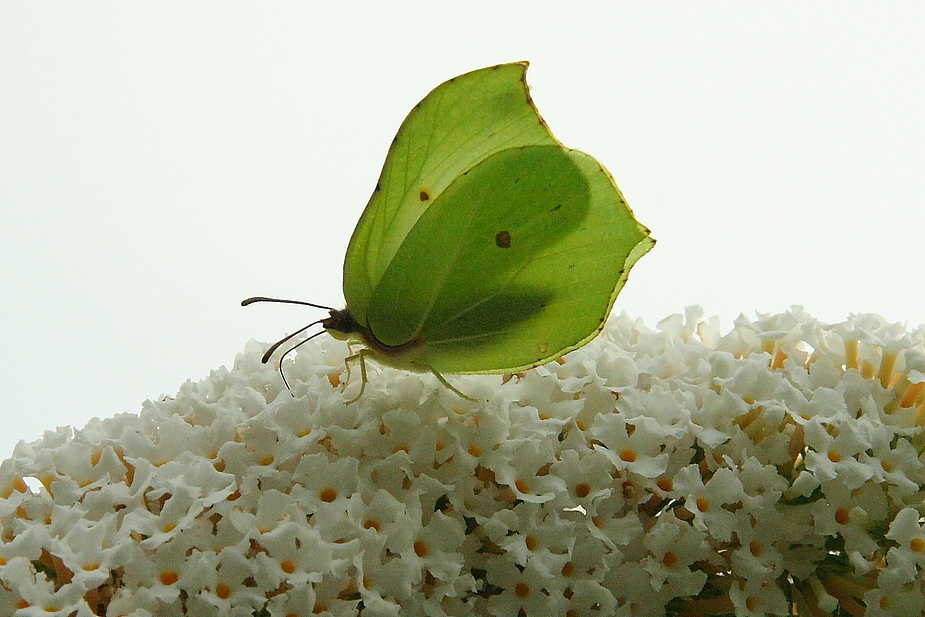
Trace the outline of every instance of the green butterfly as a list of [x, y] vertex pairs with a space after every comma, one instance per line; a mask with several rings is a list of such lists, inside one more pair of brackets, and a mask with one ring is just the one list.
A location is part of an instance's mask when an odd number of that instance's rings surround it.
[[551, 361], [589, 342], [602, 328], [633, 264], [655, 244], [647, 229], [636, 220], [608, 171], [590, 155], [564, 147], [552, 134], [532, 102], [525, 78], [528, 62], [492, 66], [456, 77], [435, 88], [407, 115], [391, 145], [378, 182], [350, 240], [345, 259], [343, 289], [347, 308], [340, 310], [305, 302], [256, 297], [242, 302], [277, 301], [327, 308], [331, 314], [274, 344], [263, 358], [263, 362], [285, 341], [319, 322], [330, 335], [361, 348], [346, 360], [359, 362], [363, 379], [358, 399], [366, 386], [366, 358], [400, 369], [433, 373], [445, 386], [470, 399], [446, 381], [442, 374], [491, 374], [520, 372]]

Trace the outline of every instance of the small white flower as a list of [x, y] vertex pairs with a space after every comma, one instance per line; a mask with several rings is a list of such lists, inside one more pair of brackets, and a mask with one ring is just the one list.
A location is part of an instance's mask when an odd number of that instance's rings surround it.
[[912, 508], [905, 508], [898, 513], [892, 522], [886, 537], [898, 544], [889, 550], [887, 557], [887, 566], [880, 578], [888, 577], [889, 581], [896, 583], [906, 583], [921, 578], [925, 569], [925, 525], [922, 521], [922, 515], [916, 510]]
[[489, 614], [501, 617], [516, 615], [522, 610], [528, 617], [551, 615], [558, 614], [564, 603], [562, 592], [564, 585], [560, 580], [546, 578], [546, 574], [531, 563], [521, 568], [503, 557], [489, 557], [486, 562], [487, 582], [501, 591], [489, 598], [488, 607]]
[[751, 578], [733, 584], [729, 591], [729, 596], [735, 608], [736, 617], [765, 617], [769, 615], [779, 615], [784, 616], [790, 614], [788, 602], [781, 589], [774, 580]]
[[551, 440], [539, 441], [525, 440], [508, 441], [485, 456], [485, 466], [493, 471], [498, 482], [509, 487], [517, 498], [526, 501], [540, 503], [552, 500], [565, 489], [565, 484], [558, 476], [537, 473], [551, 461], [553, 444]]
[[863, 420], [856, 420], [842, 415], [822, 423], [815, 418], [804, 425], [806, 442], [810, 449], [806, 454], [806, 466], [822, 483], [836, 478], [850, 489], [858, 488], [874, 475], [873, 467], [858, 460], [858, 455], [870, 449], [871, 445], [866, 424]]
[[705, 534], [675, 517], [673, 513], [666, 513], [658, 518], [655, 524], [648, 532], [643, 543], [650, 553], [641, 562], [642, 567], [650, 573], [653, 587], [658, 591], [667, 583], [674, 594], [687, 596], [694, 596], [699, 593], [707, 579], [707, 573], [692, 567], [695, 563], [708, 558], [709, 548]]
[[668, 467], [669, 454], [665, 451], [665, 437], [652, 419], [643, 417], [637, 417], [630, 420], [619, 414], [613, 414], [599, 417], [589, 432], [601, 443], [595, 449], [607, 456], [617, 470], [631, 472], [646, 478], [654, 478], [662, 474]]
[[925, 612], [925, 590], [920, 579], [913, 583], [902, 585], [888, 585], [872, 589], [864, 594], [863, 600], [867, 609], [866, 617], [921, 617]]
[[702, 531], [706, 531], [712, 536], [721, 541], [728, 541], [735, 527], [736, 519], [735, 514], [726, 507], [744, 502], [745, 496], [741, 482], [732, 470], [720, 467], [705, 484], [698, 466], [691, 465], [678, 472], [674, 479], [674, 493], [683, 499], [688, 510], [693, 513], [695, 526]]

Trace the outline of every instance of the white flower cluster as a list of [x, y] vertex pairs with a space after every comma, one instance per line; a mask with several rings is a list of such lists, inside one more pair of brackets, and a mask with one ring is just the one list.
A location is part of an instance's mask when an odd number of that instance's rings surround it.
[[925, 612], [925, 436], [925, 327], [909, 332], [874, 315], [855, 315], [842, 324], [824, 325], [796, 307], [789, 313], [739, 320], [726, 336], [697, 309], [667, 318], [654, 331], [625, 316], [612, 318], [602, 336], [559, 361], [517, 376], [451, 377], [455, 386], [485, 404], [465, 401], [431, 377], [387, 369], [371, 371], [364, 395], [355, 403], [359, 374], [345, 388], [344, 345], [325, 337], [307, 344], [284, 368], [294, 389], [287, 391], [274, 368], [259, 364], [264, 345], [250, 343], [231, 371], [221, 368], [199, 383], [185, 383], [175, 398], [145, 403], [140, 413], [93, 421], [81, 430], [60, 429], [31, 444], [21, 443], [0, 468], [0, 615], [130, 617], [216, 615], [235, 617], [454, 615], [533, 616], [789, 615], [920, 616]]

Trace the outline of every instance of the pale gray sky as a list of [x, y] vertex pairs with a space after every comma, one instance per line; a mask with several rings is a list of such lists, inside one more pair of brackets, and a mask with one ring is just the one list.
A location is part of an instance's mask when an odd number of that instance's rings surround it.
[[432, 88], [456, 74], [505, 61], [530, 60], [529, 81], [541, 112], [562, 142], [594, 155], [609, 168], [641, 221], [652, 229], [659, 245], [636, 266], [615, 307], [654, 324], [690, 304], [701, 304], [728, 329], [738, 313], [777, 312], [799, 303], [821, 320], [839, 321], [852, 312], [874, 312], [913, 326], [925, 322], [923, 215], [925, 178], [925, 3], [915, 2], [637, 2], [395, 2], [360, 7], [357, 3], [2, 3], [0, 7], [0, 279], [2, 290], [0, 405], [6, 424], [0, 440], [0, 459], [7, 457], [17, 440], [38, 438], [43, 430], [140, 409], [143, 399], [174, 393], [185, 379], [197, 380], [233, 358], [249, 338], [271, 341], [322, 315], [301, 307], [239, 306], [240, 299], [260, 293], [341, 305], [341, 264], [350, 234], [372, 190], [391, 139], [405, 114]]

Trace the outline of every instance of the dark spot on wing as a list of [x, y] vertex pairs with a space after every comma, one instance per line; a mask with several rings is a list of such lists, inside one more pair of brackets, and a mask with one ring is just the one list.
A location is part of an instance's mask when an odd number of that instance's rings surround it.
[[495, 242], [498, 247], [504, 249], [510, 248], [512, 240], [510, 232], [506, 230], [502, 230], [497, 233], [495, 237]]
[[431, 198], [429, 193], [426, 189], [422, 189], [419, 195], [420, 201], [424, 202], [430, 200], [430, 197]]

